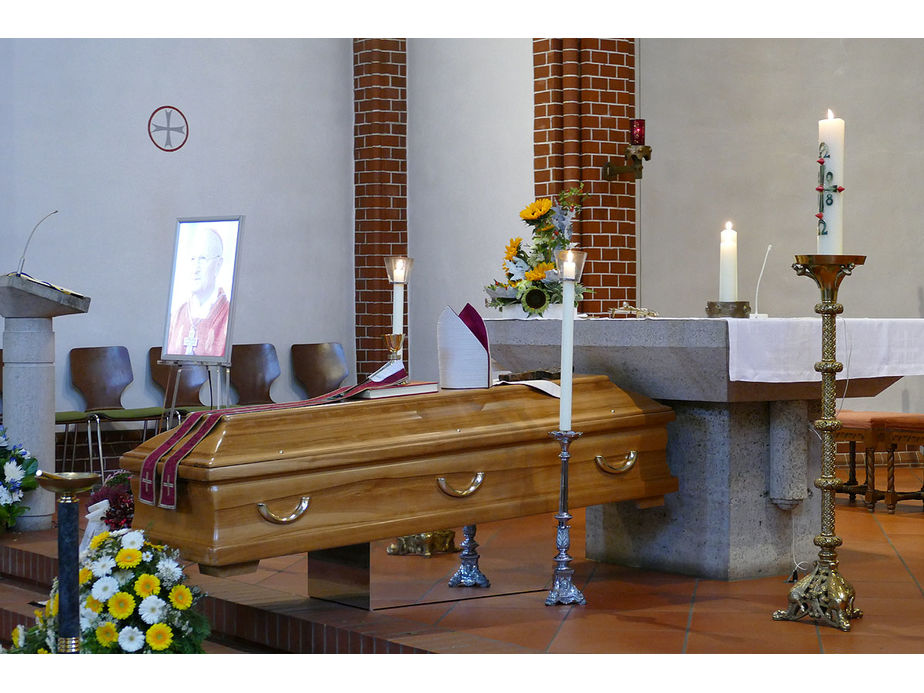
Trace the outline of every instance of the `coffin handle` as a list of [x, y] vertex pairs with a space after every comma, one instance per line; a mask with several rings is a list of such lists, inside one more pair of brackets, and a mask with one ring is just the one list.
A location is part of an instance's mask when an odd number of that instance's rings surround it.
[[302, 496], [298, 505], [294, 511], [289, 515], [285, 517], [277, 515], [268, 509], [265, 503], [257, 503], [257, 507], [258, 511], [263, 518], [268, 521], [277, 524], [289, 524], [299, 519], [308, 509], [310, 502], [310, 496]]
[[605, 457], [598, 455], [595, 458], [595, 462], [602, 471], [612, 474], [618, 474], [628, 472], [636, 463], [638, 456], [638, 451], [632, 450], [625, 454], [623, 461], [618, 466], [614, 466], [608, 463]]
[[437, 484], [440, 490], [448, 496], [461, 498], [472, 495], [481, 485], [484, 479], [485, 472], [477, 472], [474, 476], [468, 488], [463, 490], [456, 489], [450, 486], [444, 477], [437, 477]]

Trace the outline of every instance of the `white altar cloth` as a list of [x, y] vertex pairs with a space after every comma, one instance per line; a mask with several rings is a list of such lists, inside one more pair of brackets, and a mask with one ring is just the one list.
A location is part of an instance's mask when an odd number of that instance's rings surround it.
[[[819, 381], [822, 375], [814, 370], [814, 362], [821, 361], [821, 317], [798, 318], [728, 319], [729, 359], [729, 379], [733, 381], [758, 382], [800, 382]], [[924, 319], [836, 318], [836, 359], [845, 366], [838, 379], [866, 378], [892, 376], [924, 375]]]

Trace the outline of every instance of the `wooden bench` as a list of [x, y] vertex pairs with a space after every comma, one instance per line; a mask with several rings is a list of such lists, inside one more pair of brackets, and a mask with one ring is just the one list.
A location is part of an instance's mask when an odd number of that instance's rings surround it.
[[[842, 427], [835, 434], [836, 440], [849, 442], [848, 467], [849, 477], [836, 491], [848, 494], [852, 503], [857, 495], [863, 495], [866, 507], [873, 512], [879, 499], [885, 500], [888, 513], [893, 513], [899, 500], [924, 500], [924, 486], [918, 491], [895, 491], [895, 451], [899, 445], [924, 445], [924, 415], [911, 413], [864, 411], [842, 411], [837, 415]], [[878, 449], [887, 453], [886, 470], [886, 491], [876, 489], [875, 472], [875, 454]], [[865, 480], [863, 484], [858, 483], [856, 476], [856, 443], [862, 443], [864, 451]]]

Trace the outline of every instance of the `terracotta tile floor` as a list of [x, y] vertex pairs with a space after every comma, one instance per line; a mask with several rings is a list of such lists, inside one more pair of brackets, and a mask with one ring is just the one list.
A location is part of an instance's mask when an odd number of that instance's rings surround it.
[[[477, 636], [502, 644], [516, 644], [536, 653], [764, 653], [787, 654], [836, 653], [924, 653], [924, 514], [921, 501], [902, 501], [890, 516], [880, 501], [874, 514], [838, 495], [835, 532], [845, 541], [838, 552], [841, 574], [854, 586], [863, 617], [853, 621], [850, 633], [808, 622], [774, 622], [769, 614], [785, 607], [790, 585], [783, 576], [727, 582], [627, 568], [584, 560], [584, 511], [575, 509], [571, 532], [574, 580], [587, 599], [586, 606], [544, 606], [554, 567], [556, 521], [548, 515], [480, 525], [476, 537], [482, 570], [492, 581], [491, 589], [449, 589], [445, 583], [458, 567], [457, 555], [443, 554], [429, 558], [386, 555], [387, 541], [372, 544], [373, 604], [382, 613]], [[258, 572], [235, 579], [298, 595], [307, 595], [306, 557], [288, 556], [261, 562]], [[896, 475], [898, 489], [920, 489], [924, 477], [922, 468], [899, 468]], [[799, 558], [811, 565], [816, 555]], [[456, 528], [456, 543], [462, 542], [461, 529]], [[402, 601], [410, 606], [388, 606]]]
[[[856, 606], [865, 612], [848, 633], [809, 622], [774, 622], [769, 614], [784, 607], [790, 586], [784, 576], [727, 582], [629, 568], [584, 560], [584, 512], [575, 509], [571, 531], [574, 581], [588, 599], [585, 606], [544, 606], [554, 567], [556, 521], [548, 515], [480, 525], [477, 534], [482, 569], [493, 582], [489, 589], [450, 589], [445, 584], [458, 566], [457, 554], [439, 554], [430, 558], [386, 555], [387, 541], [372, 544], [373, 619], [393, 617], [421, 625], [412, 645], [438, 652], [452, 651], [448, 643], [453, 633], [470, 635], [486, 655], [495, 652], [649, 654], [715, 654], [924, 653], [924, 514], [921, 501], [902, 501], [891, 516], [880, 502], [874, 514], [838, 495], [835, 531], [844, 541], [838, 552], [841, 574], [856, 588]], [[298, 597], [307, 595], [307, 559], [303, 554], [263, 560], [255, 573], [226, 579]], [[896, 476], [898, 489], [919, 489], [924, 481], [924, 468], [899, 468]], [[214, 580], [198, 574], [195, 564], [186, 568], [192, 582]], [[353, 607], [330, 605], [348, 620], [356, 611]], [[209, 653], [235, 652], [233, 648], [210, 644]], [[456, 528], [456, 544], [462, 542], [461, 528]], [[798, 558], [811, 564], [816, 555]]]

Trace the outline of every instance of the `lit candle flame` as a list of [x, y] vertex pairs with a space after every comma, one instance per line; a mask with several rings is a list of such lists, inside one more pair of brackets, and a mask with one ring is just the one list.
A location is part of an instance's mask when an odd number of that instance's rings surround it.
[[827, 117], [829, 120], [834, 118], [834, 115], [831, 109], [828, 109], [827, 113]]
[[727, 230], [731, 230], [733, 227], [733, 225], [731, 221], [727, 221], [725, 227]]

